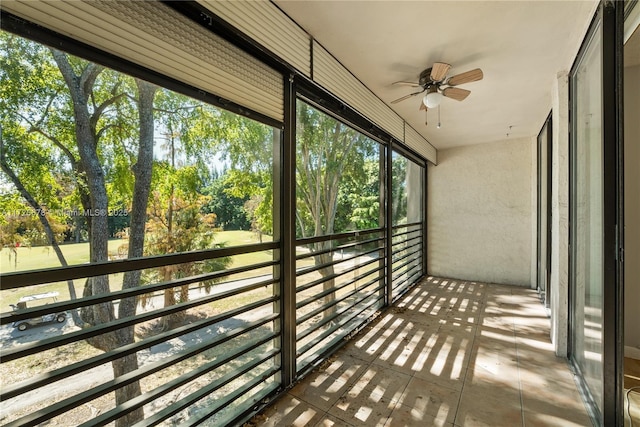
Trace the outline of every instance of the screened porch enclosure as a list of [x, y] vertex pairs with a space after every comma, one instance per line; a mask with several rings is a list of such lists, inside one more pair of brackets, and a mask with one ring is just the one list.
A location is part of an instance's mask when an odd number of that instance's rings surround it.
[[[426, 166], [435, 151], [398, 117], [377, 108], [368, 119], [288, 63], [258, 58], [217, 25], [192, 18], [202, 7], [192, 2], [181, 7], [151, 2], [3, 2], [1, 40], [2, 106], [2, 185], [1, 324], [2, 426], [26, 426], [52, 422], [64, 425], [240, 425], [321, 363], [425, 275]], [[43, 294], [57, 295], [52, 303], [19, 305], [19, 301]], [[338, 70], [324, 76], [328, 86], [351, 80]], [[343, 97], [367, 98], [361, 87]], [[337, 63], [318, 48], [329, 70]]]

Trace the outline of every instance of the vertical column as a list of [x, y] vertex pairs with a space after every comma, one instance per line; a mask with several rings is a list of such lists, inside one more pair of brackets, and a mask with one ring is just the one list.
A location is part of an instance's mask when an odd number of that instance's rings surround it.
[[624, 265], [621, 255], [624, 236], [624, 177], [623, 100], [624, 3], [620, 2], [603, 2], [603, 50], [602, 54], [603, 72], [602, 92], [603, 96], [603, 172], [604, 176], [603, 217], [603, 274], [603, 396], [603, 425], [624, 425], [623, 406], [624, 399], [623, 392], [624, 375], [623, 370], [623, 305]]
[[280, 237], [281, 245], [280, 269], [281, 273], [280, 313], [282, 348], [281, 346], [281, 358], [282, 385], [285, 389], [295, 380], [296, 374], [296, 301], [295, 250], [296, 246], [295, 237], [295, 159], [296, 95], [295, 84], [293, 75], [286, 77], [285, 84], [285, 106], [284, 129], [281, 149], [278, 157], [274, 161], [279, 172], [280, 182], [276, 189], [280, 193], [275, 195], [274, 200], [280, 200], [280, 210], [279, 221], [281, 229]]
[[[410, 224], [418, 222], [422, 222], [421, 228], [419, 232], [422, 240], [424, 243], [424, 235], [425, 229], [423, 221], [424, 217], [424, 210], [423, 206], [424, 198], [424, 168], [412, 160], [407, 159], [406, 164], [406, 174], [407, 204], [407, 223]], [[420, 265], [424, 260], [426, 251], [422, 251], [421, 259], [412, 260], [406, 269], [408, 273], [411, 269], [417, 266], [424, 272], [424, 265]], [[407, 234], [408, 241], [413, 234]], [[407, 280], [409, 280], [409, 276], [407, 273]], [[414, 228], [407, 228], [407, 230]], [[409, 282], [407, 285], [410, 286]]]
[[566, 357], [568, 353], [568, 333], [569, 257], [569, 219], [568, 215], [569, 187], [568, 179], [569, 173], [569, 107], [568, 84], [568, 72], [559, 72], [553, 85], [552, 96], [552, 121], [554, 125], [552, 131], [553, 142], [552, 147], [552, 190], [551, 207], [552, 211], [551, 268], [551, 293], [550, 297], [551, 311], [551, 339], [554, 345], [556, 356]]
[[539, 232], [541, 225], [541, 218], [542, 214], [540, 209], [541, 195], [541, 179], [540, 175], [541, 171], [540, 162], [540, 146], [538, 138], [532, 138], [531, 143], [531, 170], [536, 172], [531, 174], [531, 222], [532, 226], [531, 237], [531, 247], [530, 286], [531, 289], [537, 289], [540, 283], [539, 272], [539, 267], [541, 251], [540, 245], [541, 243]]
[[427, 225], [428, 217], [428, 168], [430, 167], [428, 162], [425, 162], [424, 166], [422, 169], [422, 178], [423, 176], [422, 185], [422, 202], [423, 206], [422, 225], [422, 246], [423, 272], [422, 272], [424, 276], [428, 275], [428, 262], [427, 258], [428, 242], [428, 223]]
[[386, 167], [384, 178], [385, 180], [385, 221], [384, 221], [386, 237], [385, 242], [386, 276], [386, 291], [385, 306], [389, 305], [393, 300], [393, 290], [392, 257], [393, 215], [392, 177], [393, 173], [392, 163], [393, 153], [393, 142], [390, 143], [384, 147], [384, 160]]

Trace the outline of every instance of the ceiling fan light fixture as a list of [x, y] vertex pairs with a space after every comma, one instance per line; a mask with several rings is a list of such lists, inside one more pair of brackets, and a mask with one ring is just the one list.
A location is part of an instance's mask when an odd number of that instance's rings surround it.
[[[451, 68], [450, 64], [439, 62], [435, 62], [432, 67], [423, 70], [420, 74], [417, 82], [405, 81], [398, 81], [392, 84], [397, 85], [409, 86], [422, 89], [403, 96], [390, 102], [392, 104], [396, 104], [407, 99], [418, 96], [422, 96], [419, 111], [425, 110], [425, 116], [428, 109], [438, 108], [438, 113], [441, 102], [444, 97], [459, 101], [465, 100], [471, 92], [468, 90], [457, 87], [459, 85], [478, 81], [483, 79], [483, 72], [479, 68], [448, 77], [448, 73]], [[438, 128], [440, 128], [440, 115], [438, 114]]]
[[439, 106], [441, 101], [442, 101], [443, 96], [440, 92], [436, 91], [433, 91], [424, 96], [423, 101], [423, 102], [427, 108], [435, 108]]

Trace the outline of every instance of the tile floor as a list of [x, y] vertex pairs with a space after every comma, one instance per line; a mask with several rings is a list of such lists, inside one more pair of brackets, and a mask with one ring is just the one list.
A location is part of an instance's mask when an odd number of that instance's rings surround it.
[[549, 321], [535, 291], [517, 287], [429, 277], [424, 280], [320, 367], [254, 419], [250, 425], [267, 426], [523, 426], [587, 426], [591, 424], [566, 361], [554, 356], [549, 337]]
[[[624, 357], [624, 369], [625, 373], [624, 382], [624, 404], [623, 409], [625, 413], [625, 427], [640, 426], [640, 360]], [[632, 425], [631, 419], [634, 421]]]

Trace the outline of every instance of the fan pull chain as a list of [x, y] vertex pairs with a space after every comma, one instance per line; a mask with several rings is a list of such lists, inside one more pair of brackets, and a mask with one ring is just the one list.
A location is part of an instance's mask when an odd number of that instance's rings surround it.
[[439, 129], [441, 128], [440, 111], [440, 105], [438, 105], [438, 119], [437, 128]]

